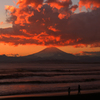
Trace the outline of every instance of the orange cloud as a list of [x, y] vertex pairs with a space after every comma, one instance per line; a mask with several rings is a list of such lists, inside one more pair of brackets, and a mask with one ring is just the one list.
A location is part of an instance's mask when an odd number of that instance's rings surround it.
[[48, 3], [51, 7], [59, 9], [66, 7], [69, 7], [69, 5], [72, 5], [72, 1], [70, 0], [47, 0], [46, 3]]
[[[47, 45], [62, 46], [71, 45], [75, 47], [82, 47], [86, 46], [91, 45], [91, 47], [100, 47], [100, 36], [99, 32], [100, 28], [99, 29], [100, 19], [100, 9], [93, 10], [90, 12], [75, 14], [73, 13], [77, 8], [79, 6], [75, 5], [72, 5], [72, 4], [71, 0], [48, 0], [44, 3], [43, 4], [43, 0], [19, 0], [17, 4], [19, 4], [19, 8], [17, 8], [10, 6], [6, 6], [6, 8], [5, 8], [9, 13], [9, 15], [7, 19], [6, 18], [7, 22], [12, 23], [12, 28], [0, 28], [0, 42], [7, 43], [15, 45], [24, 44], [31, 44], [44, 45], [49, 46]], [[52, 4], [56, 4], [57, 5], [52, 5]], [[40, 6], [41, 4], [41, 8]]]
[[61, 19], [66, 18], [67, 20], [70, 16], [72, 12], [70, 11], [74, 11], [73, 12], [77, 9], [78, 6], [76, 5], [72, 5], [72, 1], [70, 0], [47, 0], [46, 3], [51, 6], [54, 11], [55, 11], [55, 7], [57, 9], [59, 13], [58, 18]]
[[6, 5], [5, 6], [5, 10], [9, 10], [10, 12], [14, 12], [14, 11], [16, 8], [12, 6]]
[[[21, 9], [13, 7], [14, 6], [6, 6], [5, 10], [6, 9], [8, 11], [10, 11], [10, 15], [16, 17], [16, 19], [14, 23], [15, 24], [21, 24], [19, 25], [24, 26], [25, 23], [29, 23], [28, 19], [29, 17], [34, 15], [34, 12], [32, 12], [28, 9], [30, 8], [25, 7], [27, 8], [21, 8]], [[8, 14], [9, 16], [9, 13]]]
[[54, 31], [54, 32], [61, 31], [54, 28], [51, 26], [47, 29]]
[[44, 0], [18, 0], [17, 5], [19, 5], [20, 8], [27, 7], [27, 6], [31, 6], [35, 8], [41, 7], [43, 3]]
[[74, 12], [78, 7], [78, 5], [75, 5], [71, 7], [71, 11]]
[[[41, 10], [40, 10], [43, 6], [48, 4], [48, 6], [49, 4], [54, 12], [59, 13], [58, 18], [60, 19], [64, 19], [64, 18], [68, 19], [70, 16], [73, 10], [74, 12], [77, 7], [76, 6], [76, 5], [70, 7], [71, 4], [72, 6], [72, 1], [70, 0], [47, 0], [44, 4], [43, 1], [45, 0], [18, 0], [17, 5], [19, 5], [19, 8], [16, 8], [12, 6], [7, 5], [6, 4], [5, 9], [8, 13], [8, 15], [10, 15], [14, 17], [15, 19], [16, 20], [11, 23], [16, 24], [20, 24], [22, 26], [26, 25], [24, 24], [27, 23], [29, 24], [30, 22], [29, 23], [29, 18], [34, 15], [34, 11], [32, 10], [38, 10], [36, 11], [41, 12]], [[46, 11], [45, 12], [45, 7], [42, 12], [44, 15]], [[44, 23], [40, 24], [44, 26], [46, 24]], [[56, 8], [56, 10], [54, 11], [54, 8]], [[42, 19], [44, 19], [43, 17]]]
[[100, 0], [80, 0], [79, 4], [80, 10], [82, 7], [83, 6], [87, 7], [85, 8], [88, 9], [88, 8], [92, 9], [96, 8], [100, 8]]
[[59, 19], [62, 19], [67, 16], [64, 14], [60, 14], [58, 15]]
[[90, 52], [84, 51], [80, 51], [79, 53], [75, 53], [74, 55], [83, 56], [88, 56], [86, 55], [91, 56], [100, 56], [100, 51], [94, 51]]
[[4, 24], [2, 23], [4, 22], [0, 22], [0, 25]]

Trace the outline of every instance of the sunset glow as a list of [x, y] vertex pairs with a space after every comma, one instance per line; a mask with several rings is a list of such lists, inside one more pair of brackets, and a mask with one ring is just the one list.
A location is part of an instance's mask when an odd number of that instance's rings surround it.
[[[76, 0], [76, 2], [72, 0], [9, 0], [9, 2], [5, 0], [1, 2], [0, 1], [0, 5], [4, 5], [0, 7], [0, 36], [0, 55], [4, 54], [12, 56], [14, 55], [19, 56], [23, 56], [35, 53], [49, 46], [54, 46], [68, 53], [71, 53], [75, 55], [79, 54], [80, 55], [92, 55], [99, 54], [100, 50], [100, 24], [99, 26], [100, 20], [100, 1], [98, 0]], [[86, 9], [86, 12], [82, 12], [81, 13], [82, 9]], [[77, 13], [74, 12], [77, 11]]]

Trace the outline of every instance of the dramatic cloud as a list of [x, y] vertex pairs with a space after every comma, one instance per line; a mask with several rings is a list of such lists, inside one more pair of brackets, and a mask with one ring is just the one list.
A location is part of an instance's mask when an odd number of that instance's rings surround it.
[[[77, 5], [73, 5], [72, 7], [72, 1], [70, 0], [48, 0], [44, 3], [46, 3], [51, 6], [49, 7], [52, 7], [53, 11], [55, 7], [57, 9], [59, 13], [58, 18], [59, 16], [59, 19], [67, 18], [70, 17], [71, 13], [72, 15], [72, 10], [73, 12], [79, 7]], [[71, 7], [70, 8], [70, 6], [71, 6]]]
[[[83, 12], [78, 14], [74, 14], [74, 11], [77, 9], [78, 5], [72, 5], [72, 1], [70, 0], [46, 0], [45, 2], [42, 0], [19, 0], [17, 4], [19, 5], [19, 8], [16, 8], [12, 6], [6, 6], [7, 16], [8, 14], [7, 22], [13, 24], [13, 27], [11, 28], [0, 29], [0, 42], [7, 43], [15, 45], [22, 44], [29, 44], [46, 45], [61, 46], [72, 45], [75, 47], [80, 47], [84, 46], [91, 45], [91, 47], [99, 47], [100, 45], [100, 21], [100, 9], [98, 8], [95, 10], [90, 11], [92, 12]], [[81, 3], [84, 0], [80, 0]], [[90, 0], [86, 0], [84, 1], [88, 1]]]
[[80, 0], [79, 4], [80, 8], [83, 6], [87, 7], [86, 8], [86, 9], [90, 8], [91, 9], [99, 8], [100, 6], [100, 0]]
[[20, 9], [21, 8], [26, 7], [30, 5], [35, 8], [40, 7], [43, 5], [43, 1], [45, 0], [18, 0], [17, 5], [19, 4]]

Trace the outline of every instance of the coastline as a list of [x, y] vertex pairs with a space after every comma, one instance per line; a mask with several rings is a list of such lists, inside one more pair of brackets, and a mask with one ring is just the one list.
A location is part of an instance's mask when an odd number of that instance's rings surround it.
[[75, 100], [73, 99], [77, 100], [75, 99], [80, 100], [87, 100], [94, 99], [98, 98], [96, 99], [100, 98], [100, 92], [98, 93], [84, 94], [77, 95], [73, 95], [67, 96], [69, 95], [63, 96], [47, 96], [33, 97], [23, 97], [9, 98], [5, 98], [0, 100], [49, 100], [47, 99], [54, 100]]
[[91, 97], [91, 99], [100, 98], [100, 90], [99, 89], [97, 90], [91, 90], [93, 91], [90, 90], [86, 91], [82, 91], [81, 94], [78, 94], [77, 91], [70, 92], [72, 93], [70, 94], [69, 96], [67, 92], [58, 93], [60, 92], [56, 93], [50, 93], [36, 94], [30, 94], [16, 95], [4, 96], [0, 96], [0, 100], [34, 100], [32, 99], [37, 100], [42, 100], [40, 99], [45, 100], [51, 99], [54, 100], [66, 100], [64, 99], [70, 100], [74, 99], [81, 100], [85, 100], [89, 99], [90, 100]]

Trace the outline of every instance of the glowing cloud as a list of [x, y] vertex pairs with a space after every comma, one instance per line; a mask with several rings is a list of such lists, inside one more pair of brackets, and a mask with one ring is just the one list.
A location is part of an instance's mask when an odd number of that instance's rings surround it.
[[20, 9], [21, 8], [29, 6], [31, 6], [35, 8], [42, 6], [44, 0], [18, 0], [17, 5], [19, 4]]
[[51, 26], [47, 29], [54, 31], [54, 32], [61, 31], [54, 28]]
[[0, 25], [4, 24], [2, 23], [4, 22], [0, 22]]
[[[91, 47], [100, 47], [100, 35], [99, 30], [100, 30], [99, 26], [100, 22], [100, 9], [93, 10], [90, 12], [83, 12], [78, 14], [74, 14], [74, 12], [78, 7], [78, 5], [72, 5], [72, 1], [70, 0], [46, 0], [45, 4], [43, 1], [45, 0], [18, 0], [17, 5], [19, 5], [19, 8], [16, 8], [12, 6], [6, 6], [6, 10], [8, 15], [7, 19], [6, 19], [8, 23], [12, 23], [13, 24], [12, 28], [4, 28], [6, 29], [0, 28], [0, 42], [7, 43], [14, 45], [25, 44], [23, 45], [29, 44], [46, 45], [46, 46], [50, 45], [57, 46], [62, 46], [71, 45], [75, 47], [81, 47], [89, 45], [91, 45]], [[80, 0], [79, 5], [80, 6], [85, 6], [85, 2], [83, 1], [90, 2], [90, 0]], [[95, 5], [96, 5], [94, 1], [93, 3]], [[94, 0], [96, 1], [98, 0]]]
[[74, 54], [79, 56], [83, 55], [81, 56], [88, 56], [86, 55], [91, 56], [100, 56], [100, 51], [94, 51], [90, 52], [84, 51], [79, 51], [81, 52]]
[[80, 9], [83, 5], [84, 6], [86, 7], [86, 9], [90, 8], [91, 9], [100, 8], [100, 0], [80, 0], [79, 5]]

